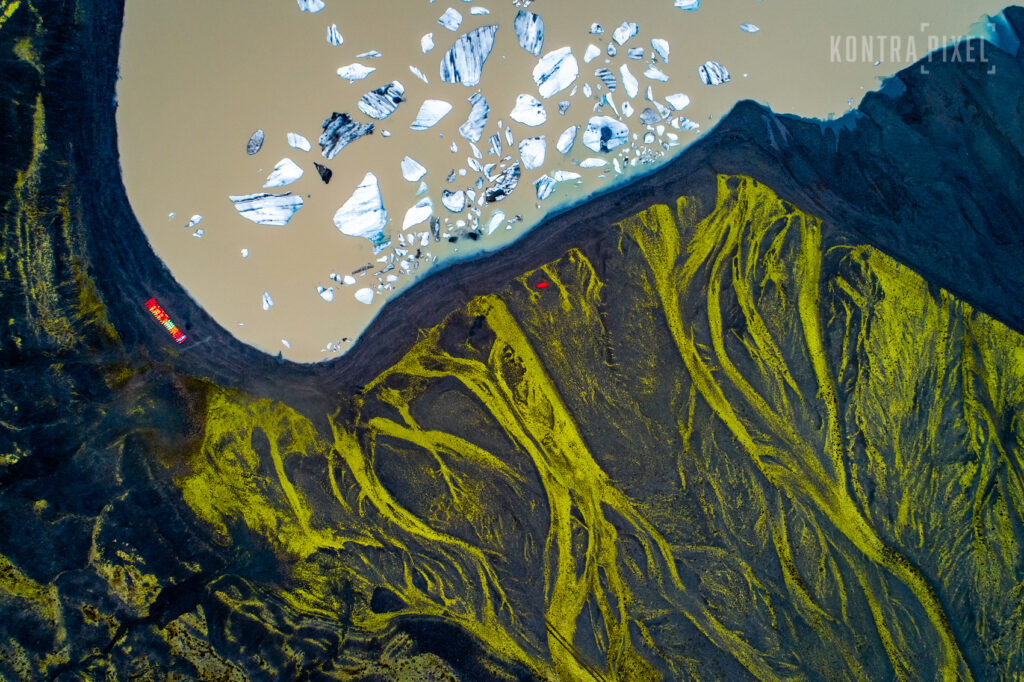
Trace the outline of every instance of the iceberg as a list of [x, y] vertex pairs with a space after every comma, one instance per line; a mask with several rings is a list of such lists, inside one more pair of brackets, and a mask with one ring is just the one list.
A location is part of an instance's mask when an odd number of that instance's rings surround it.
[[594, 168], [603, 167], [607, 165], [607, 161], [603, 159], [593, 157], [589, 157], [579, 162], [579, 167], [584, 168]]
[[333, 174], [333, 171], [329, 168], [314, 161], [314, 166], [324, 184], [329, 184], [330, 181]]
[[351, 83], [357, 80], [365, 79], [368, 75], [376, 70], [374, 67], [367, 67], [358, 63], [353, 63], [348, 65], [338, 68], [337, 75], [342, 78], [347, 80]]
[[699, 9], [700, 4], [700, 0], [675, 0], [674, 6], [677, 8], [688, 11], [694, 11]]
[[323, 132], [317, 141], [322, 150], [322, 156], [328, 160], [332, 159], [347, 145], [373, 132], [373, 124], [361, 124], [354, 122], [347, 113], [333, 112], [331, 117], [322, 122]]
[[545, 136], [534, 137], [522, 139], [519, 143], [519, 150], [521, 159], [525, 169], [530, 170], [538, 168], [542, 166], [545, 160], [546, 144], [546, 140]]
[[614, 74], [609, 69], [602, 67], [595, 70], [595, 75], [602, 81], [604, 85], [610, 92], [614, 92], [618, 86]]
[[601, 52], [599, 48], [592, 44], [588, 44], [583, 57], [584, 63], [588, 64], [595, 59], [600, 56]]
[[650, 65], [644, 72], [644, 76], [649, 79], [661, 82], [666, 82], [670, 79], [668, 76], [654, 65]]
[[552, 178], [545, 174], [538, 178], [534, 183], [536, 194], [538, 200], [544, 200], [550, 196], [554, 190], [557, 182]]
[[387, 223], [388, 214], [383, 205], [382, 198], [376, 176], [368, 172], [348, 200], [336, 211], [333, 220], [337, 228], [345, 235], [366, 238], [374, 244], [376, 254], [385, 244], [383, 231]]
[[590, 34], [596, 35], [604, 33], [604, 29], [600, 24], [596, 23], [592, 23], [589, 30]]
[[412, 65], [409, 65], [409, 69], [411, 73], [424, 82], [424, 83], [429, 84], [429, 81], [425, 75], [416, 67]]
[[451, 213], [460, 213], [465, 209], [466, 203], [466, 194], [462, 189], [455, 192], [447, 190], [442, 190], [441, 202]]
[[329, 44], [333, 46], [338, 46], [343, 44], [344, 40], [336, 24], [332, 24], [327, 30], [326, 39]]
[[421, 51], [425, 54], [431, 51], [434, 47], [433, 37], [433, 33], [428, 33], [421, 37]]
[[573, 147], [577, 136], [579, 126], [574, 125], [571, 126], [561, 133], [556, 144], [556, 150], [563, 154], [567, 154]]
[[270, 307], [274, 306], [274, 302], [268, 292], [264, 292], [262, 295], [262, 306], [264, 311], [269, 311]]
[[297, 0], [298, 8], [302, 11], [312, 13], [316, 13], [324, 9], [326, 5], [322, 0]]
[[724, 84], [730, 80], [730, 76], [726, 68], [718, 62], [712, 61], [708, 61], [699, 67], [698, 72], [702, 82], [706, 85], [713, 86]]
[[690, 99], [686, 94], [680, 93], [665, 96], [665, 101], [673, 108], [671, 109], [678, 111], [684, 109], [690, 103]]
[[634, 109], [632, 105], [628, 101], [621, 104], [621, 113], [624, 118], [629, 118], [634, 114]]
[[445, 55], [440, 64], [440, 76], [443, 82], [454, 83], [460, 83], [471, 88], [479, 83], [484, 65], [493, 47], [495, 35], [498, 29], [498, 25], [490, 25], [478, 28], [460, 37]]
[[427, 169], [409, 156], [405, 156], [401, 163], [401, 171], [404, 179], [410, 182], [415, 182], [421, 180], [423, 176], [427, 173]]
[[397, 109], [400, 103], [405, 101], [404, 94], [405, 90], [403, 85], [398, 81], [393, 81], [388, 84], [375, 89], [362, 96], [357, 106], [364, 114], [372, 118], [380, 120], [387, 118]]
[[640, 117], [641, 122], [647, 125], [652, 125], [660, 121], [661, 117], [652, 108], [648, 107], [641, 112]]
[[563, 115], [564, 116], [572, 104], [568, 101], [560, 101], [558, 104], [558, 111], [559, 115]]
[[637, 34], [639, 29], [638, 25], [634, 22], [623, 22], [613, 33], [613, 39], [620, 47], [631, 38]]
[[470, 8], [470, 15], [489, 15], [490, 11], [486, 8], [479, 6], [474, 6]]
[[302, 169], [289, 158], [285, 157], [278, 162], [267, 178], [263, 188], [272, 188], [284, 186], [292, 183], [298, 180], [304, 173]]
[[759, 32], [759, 27], [753, 24], [749, 23], [745, 23], [740, 25], [740, 29], [744, 31], [744, 32], [753, 33]]
[[543, 48], [544, 36], [544, 23], [542, 18], [536, 13], [520, 10], [514, 20], [513, 24], [520, 46], [525, 50], [535, 56], [539, 56]]
[[303, 206], [303, 199], [289, 192], [284, 194], [273, 194], [263, 193], [235, 196], [229, 196], [239, 214], [244, 218], [258, 224], [280, 226], [286, 225], [292, 217]]
[[502, 200], [511, 194], [512, 191], [517, 187], [521, 174], [521, 170], [519, 162], [514, 162], [511, 166], [500, 173], [495, 179], [494, 184], [484, 190], [484, 198], [487, 203], [491, 203]]
[[576, 79], [579, 73], [577, 60], [574, 56], [570, 47], [563, 47], [548, 53], [539, 60], [532, 73], [534, 81], [538, 87], [540, 95], [546, 99], [569, 87]]
[[247, 142], [246, 147], [246, 151], [247, 155], [254, 155], [259, 152], [263, 144], [266, 135], [262, 129], [257, 129], [251, 136]]
[[369, 305], [372, 301], [374, 296], [374, 292], [372, 288], [361, 288], [355, 292], [354, 296], [357, 301]]
[[629, 98], [633, 98], [637, 97], [639, 90], [639, 84], [636, 78], [630, 72], [627, 65], [624, 64], [620, 66], [620, 77], [624, 88]]
[[547, 116], [543, 104], [531, 95], [521, 94], [517, 96], [515, 107], [510, 114], [510, 118], [515, 121], [524, 125], [531, 126], [539, 126], [546, 122]]
[[448, 114], [452, 110], [452, 105], [446, 101], [429, 99], [424, 101], [414, 121], [409, 128], [413, 130], [425, 130], [433, 126]]
[[332, 302], [334, 299], [334, 291], [333, 287], [326, 288], [321, 286], [317, 286], [317, 292], [324, 301], [328, 302]]
[[557, 182], [564, 182], [579, 179], [582, 177], [579, 173], [561, 170], [556, 170], [552, 175], [554, 180]]
[[410, 227], [421, 223], [430, 218], [433, 213], [433, 205], [432, 201], [429, 197], [425, 197], [408, 210], [405, 215], [403, 222], [402, 231], [406, 230]]
[[670, 46], [667, 40], [656, 38], [650, 40], [653, 51], [661, 58], [664, 63], [669, 63]]
[[311, 145], [308, 139], [298, 133], [289, 132], [287, 135], [287, 141], [290, 147], [303, 151], [308, 152], [311, 150]]
[[583, 135], [583, 144], [592, 151], [606, 153], [629, 141], [629, 130], [627, 126], [616, 119], [606, 116], [594, 116], [589, 120], [588, 125]]
[[489, 148], [488, 153], [496, 156], [500, 158], [503, 150], [500, 134], [493, 134], [488, 138]]
[[375, 50], [369, 50], [371, 51], [364, 52], [357, 55], [356, 56], [357, 59], [375, 58], [379, 58], [383, 55], [379, 51]]
[[203, 216], [200, 214], [194, 214], [190, 219], [185, 228], [190, 229], [197, 225], [203, 220]]
[[493, 233], [501, 224], [505, 219], [505, 212], [497, 210], [491, 213], [487, 226], [487, 234]]
[[644, 49], [640, 47], [632, 47], [627, 50], [627, 55], [629, 59], [636, 60], [642, 60], [644, 57]]
[[447, 29], [454, 32], [458, 29], [462, 22], [462, 16], [458, 11], [452, 8], [448, 8], [438, 20], [438, 24]]
[[490, 109], [488, 102], [478, 91], [469, 97], [469, 101], [471, 105], [471, 111], [468, 118], [465, 123], [460, 126], [459, 131], [464, 138], [472, 143], [480, 140], [487, 121]]

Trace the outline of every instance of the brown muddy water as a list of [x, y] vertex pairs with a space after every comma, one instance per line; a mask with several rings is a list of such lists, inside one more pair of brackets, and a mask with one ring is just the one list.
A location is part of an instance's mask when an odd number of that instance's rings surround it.
[[[568, 45], [579, 63], [579, 78], [565, 90], [543, 101], [531, 75], [538, 59], [519, 46], [512, 22], [519, 9], [512, 1], [328, 0], [320, 13], [301, 12], [295, 0], [128, 0], [121, 46], [118, 121], [122, 173], [131, 204], [154, 249], [195, 299], [240, 340], [299, 362], [320, 361], [346, 351], [387, 301], [430, 270], [485, 249], [515, 248], [514, 241], [550, 212], [663, 163], [713, 127], [738, 99], [754, 99], [782, 112], [820, 118], [839, 117], [885, 77], [968, 33], [984, 14], [1002, 9], [999, 2], [936, 0], [798, 2], [793, 0], [706, 2], [695, 12], [674, 8], [672, 0], [623, 3], [617, 0], [539, 0], [528, 7], [546, 23], [542, 55]], [[469, 189], [480, 175], [470, 168], [471, 146], [457, 131], [470, 112], [469, 96], [480, 90], [491, 110], [479, 147], [482, 165], [501, 161], [488, 153], [488, 137], [507, 125], [516, 141], [510, 148], [502, 132], [503, 155], [519, 160], [518, 142], [526, 137], [546, 136], [545, 164], [534, 170], [524, 170], [518, 187], [506, 201], [480, 206], [478, 241], [465, 236], [475, 220], [468, 209], [457, 216], [440, 204], [441, 189]], [[329, 162], [319, 154], [320, 122], [336, 110], [368, 122], [355, 105], [364, 93], [395, 80], [403, 83], [406, 101], [370, 135], [351, 144]], [[370, 241], [340, 233], [332, 218], [368, 171], [378, 177], [392, 245], [375, 254]], [[593, 115], [616, 115], [608, 105], [594, 111], [602, 93], [594, 70], [605, 66], [616, 76], [615, 106], [629, 100], [636, 113], [620, 117], [637, 139], [607, 155], [583, 147], [582, 130]], [[438, 75], [441, 57], [461, 34], [492, 23], [500, 26], [478, 87], [443, 83]], [[265, 192], [300, 194], [306, 202], [286, 226], [257, 225], [240, 217], [227, 196]], [[463, 236], [421, 246], [427, 222], [401, 230], [405, 212], [421, 198], [399, 170], [407, 154], [427, 168], [425, 181], [444, 236]], [[658, 127], [639, 122], [649, 85], [656, 100], [684, 92], [692, 102]], [[518, 94], [531, 94], [544, 102], [548, 122], [533, 128], [509, 119]], [[425, 98], [446, 100], [454, 109], [433, 128], [418, 132], [409, 128]], [[285, 188], [260, 189], [276, 163], [287, 156], [305, 170], [302, 178]], [[558, 170], [580, 173], [581, 180], [560, 182], [551, 196], [538, 202], [533, 182]], [[668, 63], [654, 59], [669, 81], [654, 81], [643, 75], [653, 58], [651, 39], [665, 39], [671, 47]], [[701, 83], [697, 68], [710, 59], [725, 65], [732, 80], [715, 88]], [[638, 23], [639, 32], [608, 57], [613, 30], [626, 21]], [[377, 70], [353, 84], [336, 76], [337, 67], [357, 62]], [[582, 126], [574, 147], [564, 156], [554, 148], [558, 135], [570, 125]], [[639, 81], [639, 95], [630, 101], [619, 77], [623, 63]], [[436, 22], [449, 6], [462, 14], [462, 25], [453, 33]], [[266, 131], [260, 153], [248, 157], [245, 144], [255, 129]], [[287, 146], [286, 133], [299, 133], [314, 145], [309, 153]], [[494, 209], [523, 220], [486, 230]], [[317, 160], [335, 173], [326, 187], [312, 166]], [[607, 159], [605, 168], [580, 168], [577, 163], [591, 156]], [[350, 287], [330, 280], [367, 267]], [[325, 35], [333, 23], [345, 40], [330, 46]], [[375, 292], [370, 304], [358, 302], [355, 292], [368, 287]], [[420, 37], [432, 32], [435, 48], [424, 55]], [[589, 43], [602, 50], [588, 65], [582, 59]], [[671, 127], [681, 116], [700, 127], [694, 130]], [[334, 301], [324, 301], [316, 287], [333, 288]], [[630, 46], [644, 49], [641, 61], [627, 56]], [[194, 213], [204, 217], [196, 227], [185, 227]], [[263, 292], [269, 293], [275, 305], [264, 311]], [[424, 84], [408, 67], [417, 67], [430, 82]], [[590, 34], [594, 22], [603, 25], [604, 34]], [[759, 27], [754, 34], [740, 29], [745, 22]], [[571, 102], [564, 115], [558, 114], [559, 101]], [[355, 58], [374, 49], [380, 58]], [[590, 100], [583, 93], [584, 83], [595, 90]], [[474, 6], [490, 14], [471, 15]]]

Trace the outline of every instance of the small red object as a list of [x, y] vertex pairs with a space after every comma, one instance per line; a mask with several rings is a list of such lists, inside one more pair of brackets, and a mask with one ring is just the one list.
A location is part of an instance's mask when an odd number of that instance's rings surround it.
[[175, 341], [179, 344], [183, 343], [188, 337], [174, 324], [155, 298], [151, 298], [144, 304], [154, 317], [170, 334]]
[[549, 286], [548, 282], [541, 281], [543, 282], [539, 282], [535, 285], [537, 289], [543, 289], [548, 287]]

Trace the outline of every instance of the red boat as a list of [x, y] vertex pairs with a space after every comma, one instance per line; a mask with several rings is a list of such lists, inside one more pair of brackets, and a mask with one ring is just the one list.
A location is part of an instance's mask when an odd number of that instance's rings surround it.
[[188, 338], [171, 320], [167, 314], [159, 304], [155, 298], [150, 298], [145, 304], [147, 308], [159, 323], [163, 325], [178, 344], [182, 343]]

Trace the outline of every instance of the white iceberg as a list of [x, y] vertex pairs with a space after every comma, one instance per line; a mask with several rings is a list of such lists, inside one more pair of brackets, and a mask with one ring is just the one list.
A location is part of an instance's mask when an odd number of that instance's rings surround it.
[[333, 24], [327, 28], [326, 41], [333, 46], [338, 46], [344, 43], [344, 40], [336, 24]]
[[303, 198], [290, 193], [280, 194], [257, 193], [248, 195], [235, 195], [229, 196], [239, 214], [244, 218], [258, 224], [281, 226], [286, 225], [292, 217], [303, 205]]
[[327, 288], [320, 286], [317, 287], [317, 292], [324, 301], [328, 302], [332, 302], [334, 299], [334, 290], [332, 286]]
[[514, 20], [513, 24], [520, 46], [528, 52], [538, 57], [543, 49], [544, 35], [544, 23], [541, 17], [537, 14], [523, 10], [520, 10]]
[[498, 29], [497, 24], [478, 28], [460, 37], [445, 55], [440, 64], [440, 76], [442, 81], [450, 83], [460, 83], [471, 88], [479, 83], [484, 65], [493, 47], [495, 35]]
[[631, 38], [637, 34], [639, 29], [638, 25], [634, 22], [623, 22], [613, 33], [613, 39], [620, 47]]
[[579, 179], [583, 176], [578, 173], [562, 170], [557, 170], [552, 173], [553, 179], [557, 182], [564, 182]]
[[301, 178], [303, 174], [303, 170], [289, 158], [285, 157], [278, 162], [267, 178], [263, 188], [272, 188], [284, 186], [292, 183]]
[[379, 246], [384, 242], [383, 231], [387, 223], [388, 214], [384, 207], [377, 179], [373, 173], [366, 173], [363, 179], [351, 196], [335, 213], [333, 220], [337, 228], [344, 234], [350, 236], [363, 237], [370, 240], [375, 246]]
[[665, 100], [672, 108], [674, 110], [678, 111], [683, 109], [690, 104], [690, 99], [686, 94], [680, 93], [665, 96]]
[[471, 111], [468, 118], [465, 123], [460, 126], [459, 131], [464, 138], [472, 143], [480, 141], [489, 114], [490, 108], [488, 102], [478, 91], [469, 97], [469, 101], [471, 105]]
[[621, 113], [622, 117], [626, 118], [630, 118], [634, 113], [634, 109], [632, 105], [628, 101], [621, 104]]
[[592, 151], [606, 153], [629, 141], [629, 130], [627, 126], [616, 119], [606, 116], [594, 116], [589, 120], [588, 125], [583, 134], [583, 144]]
[[530, 170], [538, 168], [542, 166], [545, 160], [546, 144], [546, 140], [545, 136], [534, 137], [522, 139], [519, 143], [519, 150], [521, 159], [525, 169]]
[[187, 225], [186, 224], [186, 228], [191, 229], [197, 225], [203, 220], [203, 216], [200, 214], [194, 214], [190, 219]]
[[448, 114], [453, 108], [451, 104], [442, 100], [429, 99], [424, 101], [414, 121], [409, 127], [413, 130], [425, 130], [433, 126]]
[[368, 75], [376, 70], [374, 67], [370, 67], [357, 63], [353, 63], [348, 65], [338, 68], [337, 75], [342, 78], [347, 80], [351, 83], [357, 80], [365, 79]]
[[492, 213], [487, 225], [487, 234], [493, 233], [501, 224], [505, 219], [505, 212], [497, 210]]
[[740, 29], [744, 31], [744, 32], [753, 33], [759, 32], [759, 27], [753, 24], [749, 23], [745, 23], [740, 25]]
[[607, 161], [603, 159], [592, 157], [588, 157], [579, 162], [579, 167], [584, 168], [594, 168], [603, 167], [607, 165]]
[[410, 72], [425, 83], [429, 84], [429, 81], [425, 75], [416, 67], [412, 65], [409, 65]]
[[677, 8], [688, 11], [694, 11], [699, 9], [700, 4], [700, 0], [675, 0], [674, 6]]
[[460, 213], [465, 209], [466, 203], [466, 193], [462, 190], [452, 192], [448, 190], [442, 190], [441, 202], [451, 213]]
[[515, 121], [524, 125], [531, 126], [539, 126], [546, 122], [547, 118], [546, 111], [542, 103], [530, 95], [526, 94], [521, 94], [517, 96], [515, 107], [510, 114], [510, 118]]
[[369, 50], [371, 51], [364, 52], [357, 55], [356, 56], [357, 59], [375, 58], [379, 58], [383, 55], [379, 51], [375, 50]]
[[404, 179], [410, 182], [414, 182], [418, 181], [427, 173], [427, 169], [421, 164], [408, 156], [405, 156], [401, 163], [401, 171]]
[[410, 227], [421, 223], [427, 220], [433, 213], [433, 205], [432, 201], [429, 197], [425, 197], [408, 210], [405, 215], [403, 222], [402, 231], [406, 230]]
[[374, 295], [373, 289], [369, 288], [361, 288], [355, 292], [354, 296], [357, 301], [368, 305], [372, 302]]
[[668, 63], [670, 52], [670, 46], [667, 40], [663, 39], [655, 38], [651, 40], [651, 45], [654, 51], [661, 59], [664, 63]]
[[540, 95], [546, 99], [565, 89], [575, 81], [579, 74], [578, 63], [570, 47], [562, 47], [546, 54], [539, 60], [532, 73], [534, 81], [537, 85]]
[[670, 79], [668, 76], [654, 65], [650, 65], [644, 72], [644, 76], [649, 79], [661, 82], [666, 82]]
[[311, 150], [311, 145], [309, 140], [300, 134], [289, 132], [287, 135], [287, 140], [290, 147], [303, 151], [308, 152]]
[[312, 13], [316, 13], [324, 9], [326, 5], [322, 0], [297, 0], [298, 8], [302, 11]]
[[475, 16], [480, 15], [489, 15], [490, 11], [486, 8], [478, 6], [474, 6], [470, 8], [470, 14]]
[[428, 53], [434, 48], [433, 33], [427, 33], [421, 37], [421, 49], [424, 54]]
[[630, 72], [627, 65], [624, 64], [620, 66], [620, 77], [624, 88], [629, 98], [634, 98], [638, 95], [639, 89], [639, 84], [636, 78]]
[[588, 64], [595, 59], [600, 56], [601, 52], [599, 48], [592, 44], [588, 44], [583, 57], [584, 63]]
[[563, 154], [567, 154], [573, 147], [577, 136], [579, 126], [574, 125], [571, 126], [561, 133], [556, 144], [556, 150]]
[[270, 307], [274, 306], [274, 302], [268, 292], [264, 292], [262, 295], [262, 306], [264, 311], [269, 311]]
[[462, 22], [462, 16], [458, 11], [452, 8], [448, 8], [438, 20], [438, 24], [447, 29], [454, 32], [458, 29]]
[[604, 33], [604, 29], [600, 24], [596, 23], [592, 23], [589, 30], [590, 34], [596, 35]]
[[702, 82], [706, 85], [713, 86], [724, 84], [730, 80], [730, 76], [726, 68], [718, 62], [712, 61], [708, 61], [699, 67], [698, 72]]

